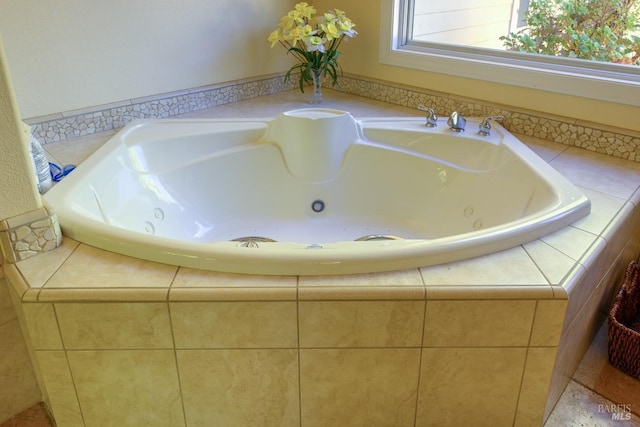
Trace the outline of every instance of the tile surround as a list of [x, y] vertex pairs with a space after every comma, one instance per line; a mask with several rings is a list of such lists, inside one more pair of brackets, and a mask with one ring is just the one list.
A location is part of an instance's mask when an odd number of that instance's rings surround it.
[[297, 348], [298, 336], [296, 326], [297, 307], [295, 302], [262, 301], [258, 302], [251, 301], [247, 302], [217, 302], [213, 303], [197, 302], [179, 302], [170, 304], [173, 331], [176, 348]]
[[[24, 314], [51, 406], [61, 425], [91, 425], [99, 418], [132, 425], [140, 421], [115, 412], [111, 405], [90, 396], [123, 386], [124, 407], [130, 412], [154, 410], [156, 402], [143, 397], [139, 403], [130, 400], [146, 391], [145, 378], [161, 368], [163, 415], [175, 425], [201, 425], [212, 416], [228, 417], [228, 424], [245, 424], [259, 413], [292, 421], [292, 425], [325, 425], [341, 418], [384, 421], [385, 425], [431, 422], [441, 425], [476, 424], [480, 418], [489, 425], [540, 425], [551, 380], [551, 394], [556, 400], [572, 374], [571, 370], [598, 322], [593, 312], [602, 307], [616, 278], [604, 267], [610, 258], [619, 267], [638, 247], [626, 242], [637, 234], [638, 219], [616, 220], [621, 216], [634, 219], [633, 188], [640, 186], [640, 167], [603, 156], [589, 157], [589, 165], [572, 178], [596, 195], [593, 215], [558, 233], [516, 248], [480, 258], [428, 268], [368, 275], [280, 277], [238, 275], [190, 270], [118, 256], [66, 239], [60, 248], [19, 263], [7, 267], [7, 279], [21, 296]], [[559, 145], [545, 143], [534, 147], [544, 151], [551, 163], [569, 171], [581, 152]], [[232, 392], [214, 401], [204, 400], [198, 389], [203, 387], [213, 394], [218, 386]], [[258, 403], [217, 415], [218, 409], [251, 399]], [[151, 356], [154, 368], [147, 372], [135, 372], [136, 361], [144, 361]], [[259, 383], [250, 382], [258, 376], [248, 367], [258, 359], [263, 363]], [[136, 374], [130, 384], [123, 377], [109, 374], [124, 368]], [[606, 186], [593, 190], [598, 174], [610, 177]], [[336, 93], [340, 106], [352, 103], [366, 109], [351, 98]], [[202, 380], [202, 371], [220, 378], [219, 384]], [[398, 108], [377, 104], [377, 112], [392, 113]], [[144, 325], [140, 331], [129, 332], [128, 321]], [[438, 328], [451, 326], [455, 334], [438, 334]], [[184, 399], [184, 412], [175, 410], [175, 400]], [[114, 331], [102, 329], [111, 321], [120, 322]], [[271, 401], [273, 394], [289, 396], [285, 401]], [[430, 396], [433, 405], [425, 408], [423, 397]], [[91, 363], [103, 367], [102, 372], [87, 368]], [[145, 342], [145, 348], [129, 348], [136, 342]], [[555, 358], [559, 337], [562, 353]], [[468, 334], [469, 327], [485, 333]], [[118, 307], [113, 313], [103, 307]]]
[[462, 300], [460, 301], [427, 301], [425, 318], [424, 339], [425, 347], [526, 347], [529, 343], [536, 305], [536, 301], [532, 300]]
[[505, 348], [428, 348], [423, 351], [419, 393], [421, 397], [418, 407], [416, 425], [461, 426], [459, 425], [511, 426], [516, 413], [527, 348], [507, 347]]
[[422, 320], [424, 316], [424, 301], [300, 301], [298, 305], [299, 313], [300, 348], [381, 347], [419, 347], [422, 342]]
[[169, 314], [165, 303], [139, 303], [120, 302], [116, 303], [95, 303], [91, 304], [77, 303], [60, 303], [54, 304], [55, 312], [65, 349], [72, 350], [89, 349], [93, 350], [104, 349], [153, 349], [172, 348], [173, 342]]
[[254, 425], [295, 426], [300, 424], [300, 402], [298, 390], [299, 374], [298, 355], [295, 349], [250, 349], [242, 350], [222, 349], [220, 350], [177, 350], [177, 360], [185, 406], [184, 409], [187, 425], [207, 427], [213, 424], [223, 426], [249, 426]]
[[[33, 369], [30, 362], [29, 351], [25, 342], [18, 319], [14, 319], [0, 325], [0, 342], [4, 343], [0, 354], [0, 377], [4, 381], [0, 390], [0, 420], [7, 419], [12, 415], [38, 402], [41, 397], [41, 393], [34, 377]], [[16, 390], [21, 391], [16, 394]]]
[[352, 426], [402, 426], [413, 425], [416, 403], [416, 391], [418, 384], [417, 372], [420, 364], [420, 350], [391, 348], [365, 349], [305, 349], [300, 351], [300, 380], [301, 416], [300, 425], [321, 427], [343, 425], [347, 423]]
[[67, 356], [70, 370], [85, 424], [89, 426], [114, 427], [150, 425], [157, 427], [176, 427], [185, 425], [179, 381], [177, 374], [174, 350], [104, 350], [102, 351], [68, 351]]
[[56, 408], [54, 415], [57, 425], [68, 427], [80, 427], [85, 426], [76, 391], [74, 381], [69, 366], [66, 352], [62, 351], [36, 351], [34, 361], [39, 366], [41, 373], [41, 382], [43, 385], [43, 391], [47, 403], [50, 408]]
[[[442, 115], [457, 109], [467, 116], [492, 116], [501, 115], [505, 117], [504, 126], [512, 132], [562, 144], [577, 147], [623, 159], [640, 162], [640, 133], [626, 130], [611, 128], [593, 123], [582, 122], [568, 117], [560, 117], [532, 111], [514, 110], [509, 106], [487, 104], [479, 101], [397, 84], [346, 74], [341, 79], [340, 87], [343, 93], [360, 96], [377, 102], [401, 106], [417, 115], [416, 106], [428, 105]], [[291, 81], [285, 84], [282, 75], [271, 75], [248, 80], [236, 81], [148, 97], [128, 100], [122, 102], [27, 119], [26, 123], [32, 126], [32, 132], [43, 144], [64, 141], [82, 136], [119, 129], [135, 119], [164, 118], [195, 112], [216, 106], [225, 105], [295, 88]], [[349, 109], [354, 115], [358, 115], [358, 104]]]

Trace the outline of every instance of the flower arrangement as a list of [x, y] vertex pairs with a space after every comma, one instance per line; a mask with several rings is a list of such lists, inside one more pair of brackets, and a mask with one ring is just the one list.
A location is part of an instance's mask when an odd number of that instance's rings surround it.
[[329, 75], [334, 87], [339, 87], [337, 80], [340, 68], [337, 62], [340, 54], [338, 49], [343, 39], [355, 37], [357, 33], [354, 29], [355, 25], [346, 15], [344, 11], [337, 9], [328, 11], [321, 16], [313, 17], [317, 10], [305, 2], [299, 2], [294, 8], [281, 18], [276, 30], [271, 33], [268, 38], [272, 48], [278, 43], [284, 47], [298, 60], [297, 64], [291, 67], [285, 76], [285, 81], [289, 81], [292, 72], [300, 71], [299, 85], [300, 89], [304, 94], [304, 83], [309, 82], [314, 82], [314, 90], [320, 90], [321, 85], [320, 78]]

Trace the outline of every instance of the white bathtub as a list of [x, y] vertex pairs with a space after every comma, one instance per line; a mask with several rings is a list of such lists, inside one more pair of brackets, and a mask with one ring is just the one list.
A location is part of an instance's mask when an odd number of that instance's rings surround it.
[[255, 274], [336, 274], [372, 272], [420, 267], [469, 258], [516, 246], [562, 228], [590, 212], [590, 202], [578, 189], [502, 127], [495, 125], [490, 136], [477, 136], [478, 120], [469, 119], [465, 133], [453, 133], [443, 121], [437, 128], [426, 128], [423, 118], [369, 118], [356, 120], [347, 112], [324, 109], [304, 109], [283, 113], [274, 119], [158, 120], [136, 122], [123, 129], [44, 196], [58, 217], [65, 236], [108, 250], [148, 260], [202, 269]]

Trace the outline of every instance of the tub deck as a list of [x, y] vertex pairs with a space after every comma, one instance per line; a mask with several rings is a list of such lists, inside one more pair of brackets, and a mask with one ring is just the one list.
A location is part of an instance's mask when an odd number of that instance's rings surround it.
[[[331, 425], [345, 419], [359, 419], [370, 425], [475, 425], [480, 418], [490, 425], [540, 425], [552, 409], [605, 316], [615, 287], [628, 261], [639, 253], [640, 218], [638, 214], [640, 165], [581, 150], [521, 137], [529, 146], [575, 184], [592, 200], [592, 214], [568, 227], [527, 244], [487, 256], [431, 267], [383, 273], [329, 276], [260, 276], [204, 271], [149, 262], [103, 251], [66, 238], [60, 248], [4, 268], [41, 372], [41, 380], [59, 425], [90, 425], [110, 419], [117, 425], [134, 425], [143, 419], [156, 425], [199, 425], [208, 420], [220, 420], [222, 425], [249, 424], [258, 420], [277, 425]], [[337, 94], [332, 107], [352, 110], [353, 114], [406, 115], [408, 110], [379, 103], [365, 103]], [[270, 107], [255, 102], [214, 109], [198, 114], [238, 114], [238, 108], [271, 114]], [[64, 164], [79, 161], [64, 154], [64, 143], [50, 149]], [[117, 397], [110, 403], [101, 397], [105, 392]], [[112, 375], [126, 370], [127, 376]]]

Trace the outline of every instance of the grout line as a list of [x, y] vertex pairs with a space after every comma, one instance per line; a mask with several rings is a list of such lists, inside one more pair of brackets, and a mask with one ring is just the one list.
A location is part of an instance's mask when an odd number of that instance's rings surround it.
[[185, 405], [185, 401], [183, 393], [182, 383], [179, 366], [177, 353], [178, 349], [175, 340], [175, 335], [173, 325], [173, 319], [171, 309], [171, 304], [167, 299], [166, 306], [168, 314], [169, 325], [171, 336], [176, 374], [178, 383], [178, 388], [180, 396], [181, 405], [184, 423], [185, 426], [187, 426], [186, 410]]

